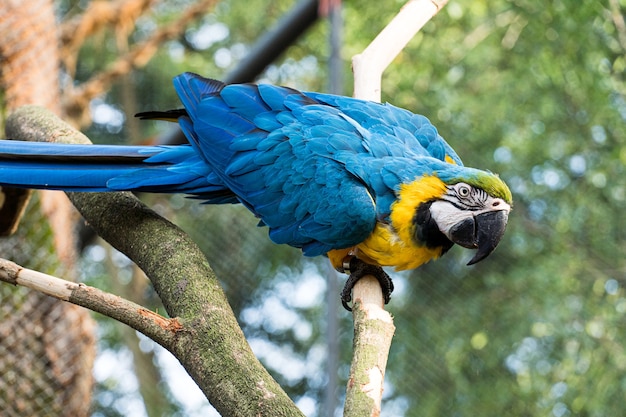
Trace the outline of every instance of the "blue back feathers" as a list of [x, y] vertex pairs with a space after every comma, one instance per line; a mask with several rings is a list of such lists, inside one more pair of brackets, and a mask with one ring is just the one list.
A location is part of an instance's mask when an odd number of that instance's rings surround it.
[[[271, 240], [302, 248], [306, 255], [316, 256], [330, 250], [354, 246], [368, 237], [377, 222], [386, 220], [400, 184], [440, 171], [455, 171], [460, 175], [463, 170], [461, 160], [426, 118], [390, 105], [318, 93], [304, 93], [285, 87], [247, 84], [227, 85], [186, 72], [174, 78], [174, 86], [187, 113], [178, 120], [190, 144], [172, 147], [117, 147], [95, 146], [60, 148], [58, 144], [29, 144], [16, 147], [47, 155], [71, 155], [74, 159], [65, 175], [50, 173], [68, 166], [68, 161], [47, 161], [49, 171], [22, 182], [10, 159], [2, 155], [27, 151], [8, 149], [7, 141], [0, 143], [0, 184], [42, 188], [97, 190], [141, 190], [157, 192], [183, 192], [213, 203], [241, 202], [261, 219], [261, 224], [269, 226]], [[76, 181], [78, 170], [90, 171], [86, 177]], [[101, 162], [91, 162], [87, 154], [101, 156]], [[32, 169], [44, 165], [35, 157]], [[111, 155], [118, 156], [107, 162], [102, 156]], [[456, 165], [446, 163], [446, 157], [454, 161]]]
[[303, 248], [306, 255], [318, 255], [331, 249], [347, 247], [363, 241], [371, 232], [377, 220], [385, 220], [400, 184], [449, 165], [445, 162], [446, 155], [462, 167], [461, 161], [426, 118], [396, 107], [344, 97], [317, 93], [304, 93], [284, 87], [244, 84], [228, 86], [187, 73], [176, 77], [174, 85], [189, 115], [179, 121], [192, 146], [199, 152], [227, 188], [269, 227], [271, 240]]

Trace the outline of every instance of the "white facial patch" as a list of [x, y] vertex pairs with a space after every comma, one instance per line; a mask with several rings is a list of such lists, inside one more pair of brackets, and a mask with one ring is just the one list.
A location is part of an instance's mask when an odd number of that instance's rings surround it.
[[438, 225], [440, 231], [449, 238], [450, 229], [455, 225], [466, 219], [491, 211], [503, 211], [510, 212], [510, 205], [500, 198], [494, 198], [489, 196], [485, 202], [484, 207], [475, 210], [461, 209], [446, 200], [439, 200], [432, 203], [430, 208], [430, 212], [432, 217]]
[[461, 210], [450, 203], [443, 200], [432, 202], [430, 209], [431, 216], [435, 221], [438, 226], [440, 231], [449, 238], [449, 232], [452, 227], [463, 220], [473, 217], [475, 213], [468, 210]]

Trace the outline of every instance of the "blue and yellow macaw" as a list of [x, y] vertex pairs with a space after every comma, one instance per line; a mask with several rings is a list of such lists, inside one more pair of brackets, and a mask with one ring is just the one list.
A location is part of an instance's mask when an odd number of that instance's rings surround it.
[[335, 269], [351, 274], [341, 295], [344, 306], [350, 301], [352, 285], [363, 275], [373, 273], [382, 282], [386, 303], [394, 286], [380, 267], [391, 266], [399, 270], [412, 269], [441, 256], [454, 244], [477, 250], [469, 265], [482, 260], [494, 250], [503, 235], [512, 203], [511, 191], [498, 176], [490, 172], [466, 167], [426, 117], [390, 105], [269, 85], [238, 84], [229, 85], [186, 72], [174, 78], [174, 86], [185, 109], [138, 114], [142, 119], [161, 119], [178, 121], [190, 144], [175, 146], [68, 145], [0, 140], [0, 185], [6, 186], [74, 191], [141, 191], [163, 193], [184, 193], [212, 204], [241, 203], [260, 219], [260, 224], [268, 227], [271, 241], [300, 248], [308, 256], [327, 255]]

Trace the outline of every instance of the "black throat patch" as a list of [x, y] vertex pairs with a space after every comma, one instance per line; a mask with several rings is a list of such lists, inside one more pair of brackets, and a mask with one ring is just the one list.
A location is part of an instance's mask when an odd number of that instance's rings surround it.
[[433, 200], [419, 205], [414, 216], [413, 221], [415, 228], [414, 237], [417, 242], [431, 249], [438, 248], [442, 248], [442, 255], [448, 251], [453, 245], [453, 244], [439, 229], [434, 219], [431, 217], [430, 210]]

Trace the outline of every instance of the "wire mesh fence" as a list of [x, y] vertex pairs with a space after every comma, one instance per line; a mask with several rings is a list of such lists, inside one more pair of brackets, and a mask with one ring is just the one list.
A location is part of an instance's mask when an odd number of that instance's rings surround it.
[[[567, 415], [613, 411], [620, 407], [626, 358], [619, 323], [626, 309], [620, 277], [611, 268], [597, 269], [591, 259], [556, 263], [553, 255], [537, 258], [532, 268], [518, 254], [519, 225], [512, 224], [512, 239], [478, 267], [465, 267], [469, 252], [455, 247], [445, 257], [414, 272], [392, 273], [396, 287], [388, 308], [394, 316], [397, 329], [387, 367], [383, 416], [493, 415]], [[179, 196], [147, 198], [147, 203], [186, 230], [203, 249], [221, 281], [254, 352], [308, 416], [340, 415], [350, 358], [352, 327], [350, 314], [340, 309], [338, 293], [327, 294], [328, 279], [337, 280], [340, 289], [344, 278], [330, 271], [325, 259], [306, 259], [296, 250], [270, 243], [266, 229], [256, 227], [256, 219], [240, 206], [205, 206]], [[74, 390], [91, 386], [87, 379], [77, 380], [85, 353], [80, 346], [94, 334], [78, 308], [50, 300], [31, 291], [3, 285], [0, 312], [0, 403], [6, 415], [64, 415], [80, 396]], [[127, 368], [124, 374], [96, 373], [96, 385], [89, 413], [95, 416], [158, 415], [160, 408], [167, 415], [201, 415], [209, 410], [206, 400], [190, 407], [181, 391], [192, 391], [193, 381], [172, 376], [172, 370], [159, 348], [125, 331], [107, 318], [99, 318], [100, 368]], [[154, 310], [163, 312], [146, 278], [134, 274], [131, 262], [98, 243], [89, 247], [81, 264], [82, 278], [91, 284], [134, 300]], [[51, 272], [58, 266], [49, 248], [50, 233], [35, 204], [31, 206], [18, 236], [2, 241], [2, 255], [34, 269]], [[139, 404], [140, 411], [133, 415], [128, 404]]]
[[[13, 287], [5, 284], [0, 286], [0, 408], [3, 416], [50, 416], [70, 415], [83, 416], [88, 414], [90, 393], [92, 386], [91, 366], [94, 353], [94, 324], [87, 311], [76, 306], [56, 300], [34, 291], [21, 287]], [[51, 231], [39, 209], [38, 199], [36, 197], [24, 216], [26, 220], [15, 236], [0, 240], [0, 252], [2, 256], [29, 268], [55, 274], [64, 270], [54, 254], [51, 241]]]

